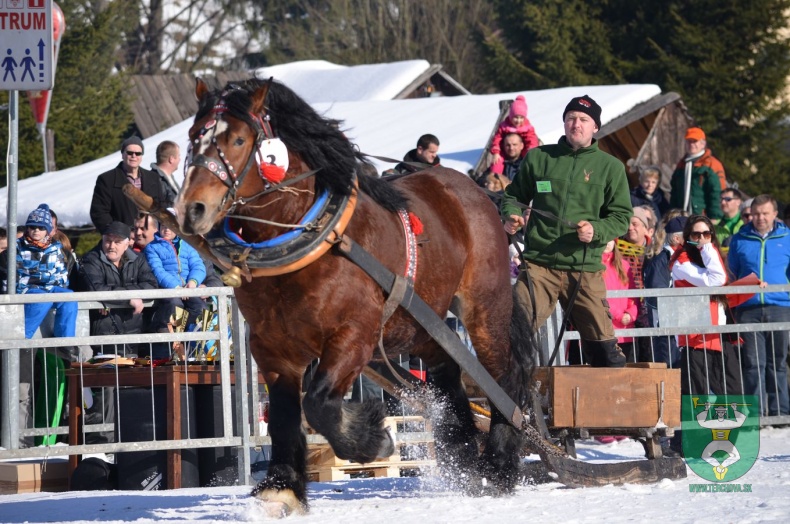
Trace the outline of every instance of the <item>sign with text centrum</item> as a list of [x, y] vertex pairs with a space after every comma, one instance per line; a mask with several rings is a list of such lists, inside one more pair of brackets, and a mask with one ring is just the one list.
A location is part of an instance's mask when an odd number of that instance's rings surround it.
[[54, 58], [52, 20], [52, 0], [0, 0], [0, 90], [47, 90], [53, 87], [53, 68]]

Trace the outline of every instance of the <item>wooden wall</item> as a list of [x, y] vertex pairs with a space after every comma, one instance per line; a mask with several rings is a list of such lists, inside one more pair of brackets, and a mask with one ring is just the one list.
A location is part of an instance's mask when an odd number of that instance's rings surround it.
[[[137, 75], [132, 77], [132, 108], [138, 133], [145, 139], [179, 123], [195, 114], [197, 110], [197, 101], [195, 97], [195, 76], [191, 74], [180, 74], [176, 75]], [[225, 72], [210, 76], [201, 77], [208, 85], [210, 89], [217, 89], [232, 81], [238, 81], [250, 78], [250, 72]]]
[[661, 188], [669, 189], [669, 180], [677, 162], [685, 153], [684, 133], [692, 121], [678, 93], [660, 94], [603, 126], [596, 136], [599, 141], [599, 147], [621, 160], [626, 165], [631, 187], [638, 186], [639, 168], [654, 165], [658, 166], [662, 172]]

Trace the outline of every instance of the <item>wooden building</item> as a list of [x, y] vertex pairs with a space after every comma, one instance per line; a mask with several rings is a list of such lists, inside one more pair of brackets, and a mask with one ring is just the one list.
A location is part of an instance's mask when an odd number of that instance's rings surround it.
[[692, 119], [679, 94], [674, 92], [660, 94], [634, 108], [604, 125], [595, 136], [599, 141], [599, 147], [621, 160], [626, 165], [631, 187], [638, 186], [639, 168], [654, 165], [660, 167], [662, 174], [661, 188], [669, 190], [669, 180], [677, 163], [685, 154], [685, 134], [687, 129], [692, 126]]
[[[195, 76], [191, 74], [176, 74], [172, 75], [136, 75], [131, 77], [132, 107], [137, 135], [147, 138], [177, 124], [194, 115], [197, 110], [197, 102], [194, 95], [195, 87]], [[442, 65], [434, 64], [427, 67], [400, 91], [393, 99], [422, 98], [432, 96], [452, 96], [472, 94], [442, 69]], [[218, 89], [229, 82], [249, 79], [253, 73], [248, 71], [237, 71], [233, 72], [219, 72], [212, 76], [201, 76], [211, 90]], [[386, 64], [382, 64], [382, 74], [386, 74]], [[298, 87], [294, 89], [299, 93]]]

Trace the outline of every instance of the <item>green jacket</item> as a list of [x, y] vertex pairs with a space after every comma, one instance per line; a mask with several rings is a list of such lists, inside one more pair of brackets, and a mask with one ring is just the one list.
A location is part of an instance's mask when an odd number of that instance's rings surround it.
[[728, 238], [737, 233], [744, 224], [742, 219], [740, 213], [731, 219], [727, 219], [723, 215], [720, 221], [715, 227], [718, 240], [721, 246], [729, 245], [729, 242], [725, 243]]
[[594, 236], [584, 257], [583, 244], [578, 238], [575, 228], [535, 212], [531, 213], [525, 237], [524, 259], [539, 265], [560, 270], [595, 272], [603, 269], [602, 254], [606, 244], [626, 233], [633, 213], [628, 183], [622, 162], [599, 149], [596, 140], [588, 147], [573, 151], [562, 136], [558, 144], [541, 146], [530, 150], [521, 165], [519, 173], [505, 191], [500, 212], [505, 220], [511, 215], [521, 215], [523, 211], [516, 203], [532, 204], [535, 210], [543, 210], [558, 216], [561, 220], [576, 223], [585, 219], [593, 225]]
[[[713, 220], [721, 218], [723, 214], [720, 205], [721, 184], [718, 176], [710, 167], [694, 165], [692, 169], [692, 177], [690, 193], [691, 212], [696, 215], [704, 215]], [[678, 167], [673, 174], [671, 180], [671, 188], [670, 207], [679, 209], [683, 207], [685, 192], [685, 167]]]

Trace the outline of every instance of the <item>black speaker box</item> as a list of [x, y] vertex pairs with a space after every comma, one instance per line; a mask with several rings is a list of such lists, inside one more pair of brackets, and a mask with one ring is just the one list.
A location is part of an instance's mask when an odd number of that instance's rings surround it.
[[[116, 442], [144, 442], [154, 440], [154, 425], [156, 440], [167, 440], [166, 386], [154, 386], [152, 404], [152, 388], [120, 388], [116, 405]], [[167, 466], [167, 450], [160, 451], [118, 452], [115, 457], [119, 490], [151, 490], [166, 489], [168, 483]], [[182, 438], [197, 438], [196, 419], [196, 400], [192, 387], [181, 386], [181, 430]], [[196, 449], [182, 449], [181, 454], [181, 487], [198, 487], [199, 476], [198, 453]]]

